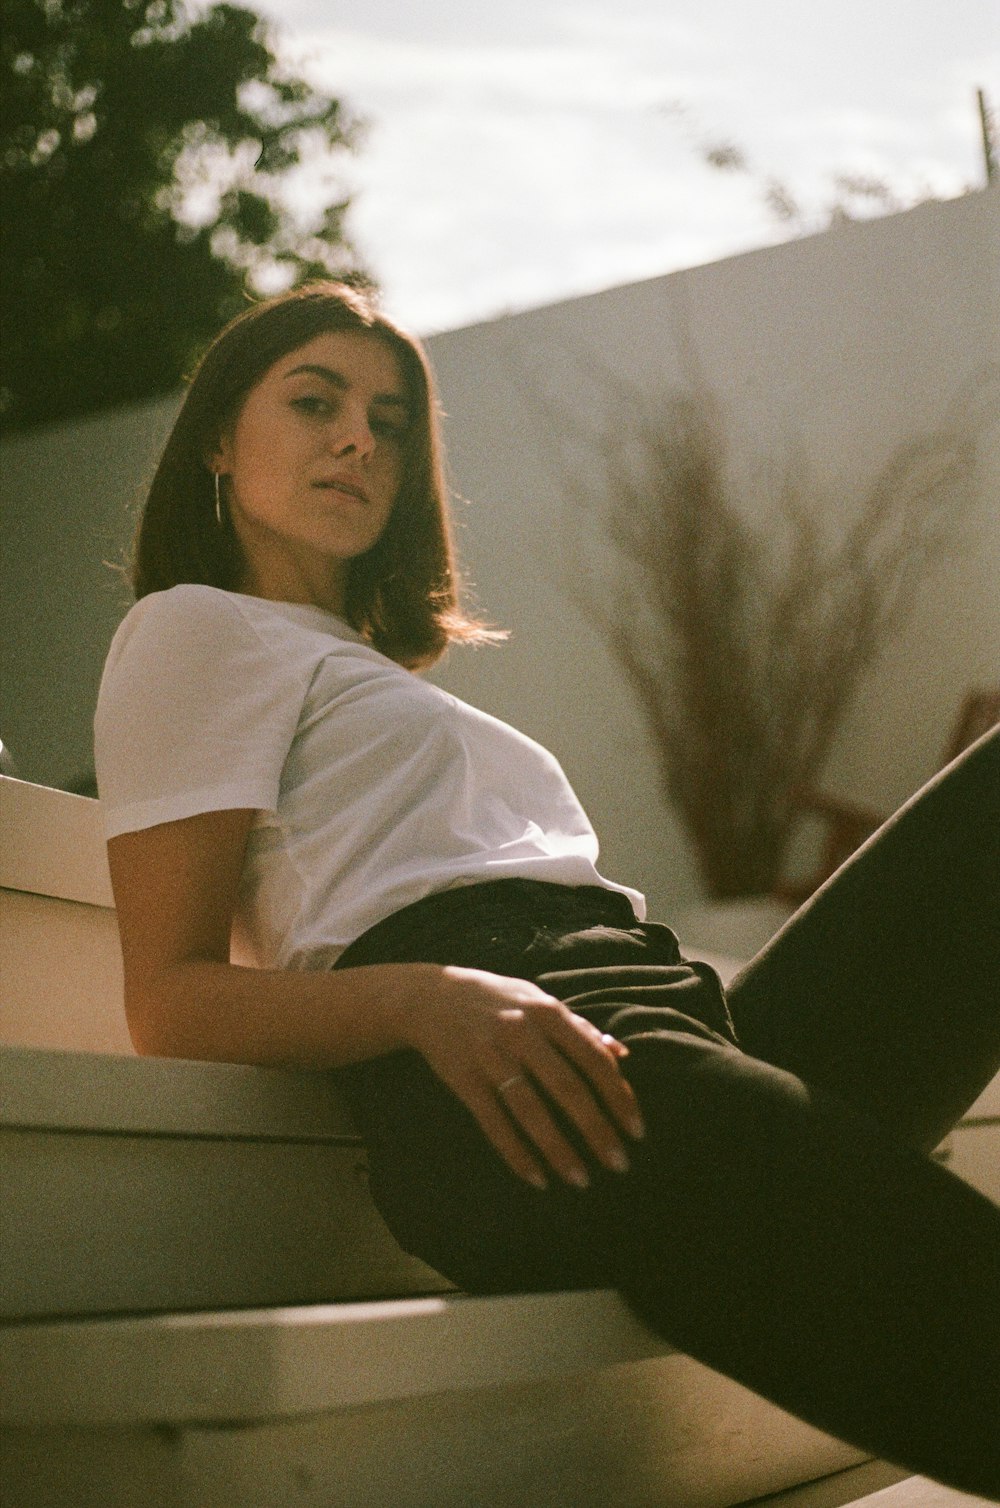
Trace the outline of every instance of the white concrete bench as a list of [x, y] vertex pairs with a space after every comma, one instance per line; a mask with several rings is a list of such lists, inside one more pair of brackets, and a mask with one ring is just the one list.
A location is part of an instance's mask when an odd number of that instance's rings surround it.
[[5, 1167], [0, 1209], [0, 1372], [6, 1508], [143, 1504], [143, 1508], [287, 1508], [291, 1505], [442, 1508], [658, 1504], [717, 1508], [828, 1473], [864, 1459], [663, 1344], [610, 1291], [475, 1299], [451, 1293], [439, 1275], [400, 1252], [370, 1202], [364, 1182], [364, 1152], [327, 1075], [136, 1058], [124, 1030], [117, 935], [95, 802], [0, 777], [0, 1044], [0, 1141]]
[[125, 1029], [118, 938], [96, 802], [0, 777], [0, 819], [5, 834], [0, 869], [0, 1097], [5, 1174], [3, 1201], [4, 1238], [0, 1252], [0, 1319], [298, 1303], [448, 1290], [441, 1276], [399, 1251], [366, 1193], [364, 1151], [330, 1076], [136, 1057]]

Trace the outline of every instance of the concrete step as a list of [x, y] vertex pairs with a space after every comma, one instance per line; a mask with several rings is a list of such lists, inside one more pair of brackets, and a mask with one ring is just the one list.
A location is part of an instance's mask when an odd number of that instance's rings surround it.
[[5, 1319], [283, 1305], [449, 1291], [452, 1284], [398, 1248], [368, 1195], [366, 1156], [329, 1075], [19, 1047], [1, 1047], [0, 1057], [0, 1151], [5, 1169], [0, 1215], [0, 1316]]
[[[961, 1492], [921, 1476], [910, 1476], [884, 1462], [868, 1462], [821, 1480], [753, 1500], [752, 1508], [988, 1508], [988, 1500]], [[748, 1503], [740, 1508], [751, 1508]]]
[[293, 1309], [13, 1325], [0, 1334], [0, 1420], [5, 1456], [5, 1508], [137, 1508], [471, 1508], [611, 1508], [721, 1508], [863, 1460], [862, 1454], [811, 1429], [653, 1337], [611, 1292], [588, 1292], [479, 1299], [456, 1297]]

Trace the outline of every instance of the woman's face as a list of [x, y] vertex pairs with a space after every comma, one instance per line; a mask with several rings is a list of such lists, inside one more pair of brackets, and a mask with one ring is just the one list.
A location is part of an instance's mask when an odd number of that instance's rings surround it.
[[308, 602], [342, 612], [347, 563], [375, 545], [389, 519], [401, 483], [403, 442], [411, 419], [399, 362], [390, 345], [364, 332], [322, 333], [278, 361], [249, 393], [235, 422], [226, 430], [209, 462], [223, 479], [223, 493], [244, 558], [243, 591], [274, 600]]

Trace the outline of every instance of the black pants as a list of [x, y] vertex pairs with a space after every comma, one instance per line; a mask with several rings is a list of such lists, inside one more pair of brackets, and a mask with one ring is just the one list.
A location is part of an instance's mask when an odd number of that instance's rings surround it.
[[375, 1198], [399, 1242], [472, 1294], [611, 1285], [668, 1341], [821, 1428], [911, 1470], [1000, 1500], [1000, 1209], [926, 1156], [1000, 1067], [1000, 733], [983, 738], [904, 807], [792, 920], [731, 986], [727, 999], [710, 967], [682, 960], [670, 929], [636, 923], [626, 900], [609, 892], [510, 881], [466, 887], [429, 897], [373, 928], [343, 954], [338, 967], [386, 961], [448, 962], [531, 979], [630, 1046], [622, 1067], [636, 1091], [648, 1128], [626, 1176], [607, 1172], [588, 1157], [591, 1186], [581, 1193], [554, 1180], [540, 1193], [509, 1172], [465, 1109], [414, 1053], [396, 1053], [350, 1070], [347, 1089], [369, 1147]]

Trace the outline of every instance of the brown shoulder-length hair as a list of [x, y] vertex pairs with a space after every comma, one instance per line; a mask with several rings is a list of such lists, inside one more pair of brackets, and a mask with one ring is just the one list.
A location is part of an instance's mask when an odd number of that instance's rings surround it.
[[242, 563], [236, 535], [225, 511], [221, 527], [215, 513], [214, 480], [206, 461], [226, 426], [236, 418], [248, 394], [275, 362], [322, 333], [366, 332], [388, 345], [399, 361], [411, 417], [403, 443], [401, 486], [386, 528], [372, 549], [348, 563], [344, 615], [380, 651], [411, 670], [433, 664], [453, 641], [480, 642], [504, 637], [462, 612], [449, 517], [434, 377], [421, 344], [378, 310], [365, 290], [334, 282], [314, 282], [249, 307], [222, 330], [207, 351], [194, 374], [149, 489], [135, 538], [130, 575], [136, 598], [183, 583], [198, 583], [239, 591]]

